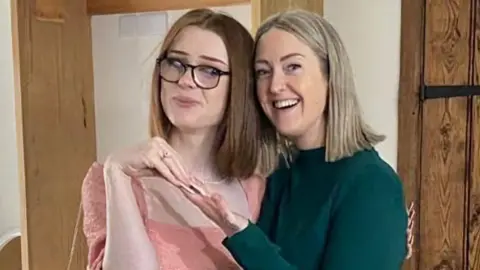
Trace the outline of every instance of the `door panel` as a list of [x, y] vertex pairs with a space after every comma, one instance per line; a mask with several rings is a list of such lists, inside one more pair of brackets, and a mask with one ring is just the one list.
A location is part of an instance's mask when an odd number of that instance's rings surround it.
[[[476, 43], [478, 33], [475, 29], [475, 21], [479, 19], [475, 13], [479, 0], [432, 0], [420, 1], [402, 0], [402, 38], [401, 77], [399, 97], [399, 149], [398, 170], [405, 183], [407, 198], [413, 198], [417, 201], [416, 238], [415, 256], [406, 263], [404, 269], [467, 269], [479, 269], [480, 259], [474, 259], [479, 249], [477, 244], [480, 230], [476, 220], [480, 212], [480, 194], [478, 166], [479, 116], [477, 109], [474, 105], [478, 99], [467, 96], [449, 97], [438, 92], [430, 92], [441, 95], [436, 98], [421, 98], [426, 86], [451, 86], [454, 92], [456, 86], [464, 86], [479, 85], [474, 69], [479, 48]], [[475, 215], [477, 204], [479, 209]]]

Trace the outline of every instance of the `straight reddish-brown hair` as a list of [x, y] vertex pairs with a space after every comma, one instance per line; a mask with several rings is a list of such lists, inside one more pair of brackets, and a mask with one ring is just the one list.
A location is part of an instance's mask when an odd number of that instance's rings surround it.
[[[260, 119], [259, 107], [255, 94], [252, 67], [254, 41], [250, 34], [240, 23], [230, 16], [207, 9], [196, 9], [188, 12], [178, 19], [168, 31], [161, 47], [159, 58], [164, 57], [168, 52], [179, 32], [186, 27], [195, 26], [211, 31], [219, 36], [225, 44], [229, 58], [230, 74], [229, 95], [224, 117], [218, 129], [215, 160], [218, 170], [223, 177], [246, 178], [256, 173], [266, 174], [272, 171], [276, 164], [276, 154], [274, 142], [274, 136], [263, 134]], [[163, 110], [160, 99], [161, 83], [158, 64], [155, 66], [153, 74], [151, 97], [150, 134], [153, 137], [157, 136], [167, 138], [171, 129], [171, 124]]]

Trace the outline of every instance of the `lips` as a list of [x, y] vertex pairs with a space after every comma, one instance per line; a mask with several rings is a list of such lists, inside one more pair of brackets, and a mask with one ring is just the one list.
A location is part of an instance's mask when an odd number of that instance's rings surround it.
[[189, 97], [183, 96], [176, 96], [172, 98], [176, 104], [177, 103], [180, 107], [190, 107], [201, 103], [198, 101]]

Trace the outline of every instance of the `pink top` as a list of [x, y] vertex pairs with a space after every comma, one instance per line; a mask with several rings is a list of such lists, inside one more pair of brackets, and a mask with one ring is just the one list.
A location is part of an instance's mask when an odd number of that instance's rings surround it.
[[[117, 176], [104, 177], [108, 173], [102, 164], [94, 163], [86, 175], [82, 189], [82, 200], [84, 216], [83, 228], [89, 249], [88, 258], [88, 265], [90, 270], [131, 269], [137, 269], [147, 261], [149, 266], [141, 266], [142, 270], [147, 268], [152, 269], [180, 270], [241, 269], [234, 261], [226, 249], [222, 246], [221, 242], [225, 236], [222, 231], [191, 206], [174, 187], [166, 187], [170, 184], [161, 178], [149, 179], [130, 179], [130, 185], [122, 188], [114, 186], [124, 184], [125, 175]], [[265, 181], [261, 178], [256, 176], [240, 182], [239, 186], [243, 194], [239, 193], [234, 185], [228, 187], [221, 192], [230, 206], [241, 210], [245, 203], [251, 218], [254, 222], [258, 216], [259, 209], [265, 186]], [[151, 244], [154, 260], [139, 249], [148, 248]], [[141, 229], [145, 232], [146, 238], [150, 243], [142, 243]], [[135, 222], [135, 211], [139, 212], [138, 219], [142, 222]], [[129, 199], [128, 193], [133, 193], [134, 202]], [[136, 233], [132, 227], [142, 227]], [[121, 223], [125, 225], [124, 229], [119, 229]], [[117, 235], [110, 239], [111, 234]], [[128, 238], [130, 233], [133, 238]], [[108, 178], [112, 178], [109, 183]]]

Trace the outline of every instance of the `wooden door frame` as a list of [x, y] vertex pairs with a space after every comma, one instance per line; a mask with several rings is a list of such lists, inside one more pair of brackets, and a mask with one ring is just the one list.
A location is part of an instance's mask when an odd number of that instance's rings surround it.
[[401, 26], [400, 75], [398, 95], [398, 123], [397, 170], [404, 183], [406, 196], [406, 200], [415, 202], [415, 209], [417, 214], [415, 217], [415, 245], [412, 257], [404, 264], [404, 269], [418, 269], [419, 265], [419, 241], [420, 237], [419, 233], [419, 214], [421, 210], [419, 206], [421, 170], [421, 129], [423, 121], [422, 116], [420, 98], [420, 87], [423, 80], [423, 69], [425, 10], [425, 5], [424, 1], [416, 0], [402, 0], [401, 7]]

